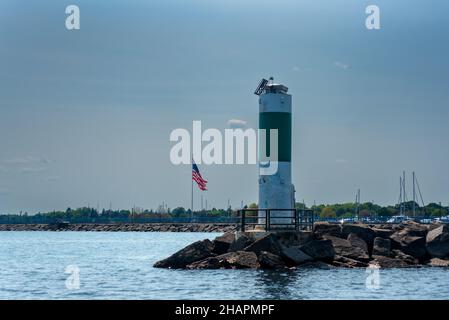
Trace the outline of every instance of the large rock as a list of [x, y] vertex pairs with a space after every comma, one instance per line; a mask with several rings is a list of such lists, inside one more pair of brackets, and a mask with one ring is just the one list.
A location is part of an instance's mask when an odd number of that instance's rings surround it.
[[220, 268], [229, 269], [254, 269], [259, 267], [258, 259], [255, 253], [242, 251], [237, 251], [223, 254], [215, 257], [210, 257], [203, 260], [191, 263], [186, 267], [189, 269], [222, 269]]
[[379, 237], [374, 238], [372, 254], [374, 255], [383, 256], [390, 256], [391, 252], [391, 241], [390, 239], [386, 239]]
[[258, 268], [259, 266], [257, 259], [257, 255], [252, 252], [238, 251], [236, 252], [232, 252], [224, 254], [218, 257], [219, 260], [223, 262], [226, 268], [240, 269], [251, 268]]
[[[355, 244], [354, 235], [352, 244], [349, 240], [342, 239], [337, 237], [329, 236], [325, 236], [325, 239], [330, 240], [332, 244], [336, 254], [345, 257], [361, 261], [369, 261], [369, 255], [366, 249], [366, 243], [361, 244], [359, 243]], [[358, 240], [364, 241], [359, 238]]]
[[313, 258], [311, 257], [295, 246], [296, 247], [286, 247], [282, 248], [282, 250], [281, 254], [284, 259], [287, 263], [287, 265], [295, 266], [303, 264], [308, 262], [313, 261]]
[[440, 227], [443, 224], [435, 222], [428, 225], [428, 231], [431, 231], [435, 229]]
[[212, 252], [214, 245], [210, 240], [206, 239], [207, 240], [198, 241], [191, 244], [177, 252], [167, 258], [157, 262], [154, 265], [155, 268], [170, 268], [177, 269], [184, 268], [188, 265], [196, 261], [202, 260], [209, 257], [213, 256], [215, 254]]
[[279, 255], [281, 254], [281, 247], [275, 235], [271, 233], [257, 240], [244, 249], [244, 251], [250, 252], [254, 252], [257, 256], [258, 255], [263, 251], [265, 251], [270, 252], [274, 254]]
[[433, 258], [429, 261], [428, 265], [432, 267], [449, 267], [449, 260], [445, 260], [438, 258]]
[[334, 266], [338, 267], [353, 268], [364, 268], [368, 267], [368, 263], [341, 256], [337, 255], [338, 256], [335, 256], [334, 260], [331, 264]]
[[378, 229], [389, 230], [393, 230], [393, 228], [397, 225], [395, 224], [377, 224], [371, 229]]
[[373, 255], [374, 261], [376, 264], [383, 268], [403, 268], [410, 267], [410, 265], [406, 262], [400, 259], [392, 258], [384, 256], [381, 256]]
[[356, 234], [354, 233], [350, 233], [347, 239], [353, 247], [356, 247], [360, 249], [366, 253], [368, 256], [368, 246], [366, 242]]
[[238, 238], [232, 242], [228, 250], [228, 252], [231, 252], [242, 251], [247, 247], [254, 242], [254, 240], [244, 234], [240, 234]]
[[426, 241], [425, 237], [413, 236], [414, 232], [413, 230], [410, 234], [410, 229], [406, 228], [394, 233], [391, 237], [391, 244], [392, 248], [401, 250], [403, 252], [416, 258], [421, 258], [425, 256], [427, 252], [426, 247]]
[[308, 262], [300, 266], [301, 269], [325, 269], [327, 270], [333, 268], [334, 266], [330, 264], [320, 261], [311, 261], [313, 262]]
[[316, 236], [320, 237], [324, 235], [329, 235], [333, 236], [340, 237], [342, 232], [340, 224], [325, 222], [316, 222], [313, 227], [313, 231]]
[[218, 255], [223, 254], [228, 252], [230, 245], [234, 242], [235, 238], [235, 233], [233, 232], [227, 232], [221, 236], [218, 237], [213, 240], [214, 246], [213, 252], [217, 254]]
[[395, 231], [391, 229], [382, 228], [378, 228], [374, 227], [372, 229], [374, 233], [374, 236], [377, 237], [387, 239], [392, 235]]
[[361, 238], [367, 243], [369, 247], [372, 247], [373, 242], [375, 235], [374, 231], [372, 229], [365, 225], [355, 224], [343, 224], [342, 229], [342, 236], [346, 238], [352, 233], [356, 234], [357, 236]]
[[186, 266], [187, 269], [221, 269], [225, 268], [223, 262], [222, 264], [222, 260], [219, 260], [215, 255], [214, 257], [210, 257], [199, 261], [194, 262]]
[[292, 231], [276, 232], [276, 236], [278, 240], [282, 247], [283, 246], [289, 247], [290, 246], [299, 246], [304, 244], [314, 239], [312, 231], [308, 231], [300, 230], [302, 231], [290, 232]]
[[419, 223], [412, 221], [406, 221], [401, 224], [407, 234], [411, 236], [420, 237], [426, 237], [426, 236], [428, 232], [428, 226], [424, 224]]
[[449, 225], [442, 225], [428, 232], [426, 239], [426, 246], [427, 250], [432, 257], [443, 258], [449, 255]]
[[410, 265], [415, 265], [419, 264], [419, 260], [418, 259], [399, 250], [395, 249], [391, 251], [391, 256], [396, 259], [399, 259]]
[[332, 261], [335, 255], [335, 251], [331, 240], [313, 240], [299, 247], [300, 250], [311, 257], [316, 260], [325, 261]]
[[266, 251], [262, 251], [258, 257], [258, 261], [261, 269], [283, 269], [287, 267], [281, 257], [272, 253]]

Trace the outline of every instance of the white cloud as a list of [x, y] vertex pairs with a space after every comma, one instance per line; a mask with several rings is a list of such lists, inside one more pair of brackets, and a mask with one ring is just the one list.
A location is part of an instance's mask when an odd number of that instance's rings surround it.
[[348, 163], [348, 160], [346, 159], [338, 158], [340, 159], [336, 159], [335, 162], [338, 163], [343, 164]]
[[243, 120], [237, 119], [230, 119], [227, 123], [229, 127], [235, 129], [239, 129], [237, 128], [243, 129], [247, 127], [247, 122]]
[[49, 176], [44, 179], [47, 181], [56, 181], [60, 179], [62, 177], [58, 176]]
[[42, 164], [44, 165], [49, 163], [50, 162], [46, 157], [36, 156], [26, 155], [28, 156], [12, 158], [3, 160], [3, 163], [11, 165], [23, 165], [38, 164]]
[[341, 69], [346, 70], [349, 68], [349, 65], [339, 61], [335, 61], [334, 64], [334, 66]]
[[299, 72], [301, 70], [298, 66], [294, 66], [292, 69], [292, 71], [297, 72]]
[[46, 168], [42, 167], [23, 167], [25, 168], [20, 168], [19, 171], [22, 174], [26, 174], [37, 173], [42, 172], [46, 170]]
[[0, 173], [15, 173], [26, 174], [42, 172], [46, 170], [48, 166], [51, 162], [47, 157], [41, 156], [25, 155], [27, 156], [23, 156], [11, 158], [7, 158], [0, 161]]

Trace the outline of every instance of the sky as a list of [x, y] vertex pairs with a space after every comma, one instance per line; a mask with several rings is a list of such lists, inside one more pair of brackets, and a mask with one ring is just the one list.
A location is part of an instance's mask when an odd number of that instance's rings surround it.
[[[449, 125], [449, 3], [445, 0], [372, 0], [292, 1], [178, 0], [142, 1], [43, 0], [39, 1], [0, 0], [0, 213], [37, 212], [87, 206], [103, 208], [155, 208], [164, 201], [171, 208], [179, 206], [190, 207], [191, 169], [189, 165], [174, 166], [170, 161], [170, 132], [177, 128], [191, 129], [193, 120], [201, 120], [204, 128], [228, 129], [230, 119], [241, 120], [249, 129], [258, 127], [258, 99], [253, 92], [261, 78], [273, 76], [276, 81], [288, 86], [293, 98], [293, 145], [292, 168], [297, 200], [308, 204], [353, 202], [357, 189], [361, 188], [361, 200], [394, 205], [399, 197], [399, 175], [407, 170], [408, 193], [411, 197], [411, 172], [415, 170], [425, 202], [449, 202]], [[195, 191], [195, 209], [199, 208], [201, 194], [211, 207], [227, 207], [228, 199], [233, 207], [257, 201], [257, 165], [201, 165], [200, 170], [209, 183], [207, 192]], [[65, 7], [72, 4], [80, 6], [81, 30], [68, 31], [65, 26]], [[380, 8], [381, 30], [367, 30], [365, 8], [373, 4]]]

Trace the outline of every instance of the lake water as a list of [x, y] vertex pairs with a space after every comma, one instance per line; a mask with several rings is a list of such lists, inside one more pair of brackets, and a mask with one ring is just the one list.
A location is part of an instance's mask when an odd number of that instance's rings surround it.
[[[258, 270], [169, 270], [151, 268], [154, 262], [168, 256], [191, 242], [206, 238], [214, 238], [218, 234], [196, 233], [81, 232], [0, 232], [0, 299], [449, 299], [449, 269], [430, 268], [383, 270], [379, 270], [379, 285], [374, 288], [366, 286], [366, 281], [370, 274], [364, 269], [310, 269], [278, 272]], [[70, 270], [79, 270], [79, 289], [71, 282], [67, 288], [66, 282], [70, 274], [65, 273], [68, 266]]]

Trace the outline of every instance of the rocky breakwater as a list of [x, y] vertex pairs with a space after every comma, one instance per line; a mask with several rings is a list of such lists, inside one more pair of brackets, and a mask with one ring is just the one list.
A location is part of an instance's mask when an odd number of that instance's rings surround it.
[[449, 225], [426, 225], [410, 222], [398, 225], [378, 225], [315, 223], [313, 232], [271, 232], [267, 233], [247, 232], [227, 232], [211, 241], [207, 239], [193, 243], [175, 253], [169, 257], [154, 264], [155, 268], [189, 269], [279, 269], [312, 267], [327, 268], [337, 267], [356, 268], [365, 268], [372, 264], [384, 268], [405, 268], [426, 266], [435, 267], [449, 267]]
[[111, 232], [227, 232], [237, 230], [237, 225], [227, 224], [201, 223], [100, 223], [83, 223], [81, 224], [0, 224], [0, 231], [76, 231]]

